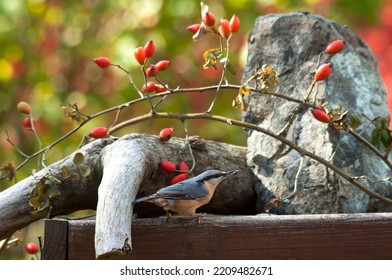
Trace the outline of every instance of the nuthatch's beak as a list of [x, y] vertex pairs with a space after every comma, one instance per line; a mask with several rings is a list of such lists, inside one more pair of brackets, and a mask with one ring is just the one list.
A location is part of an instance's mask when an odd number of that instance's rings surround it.
[[231, 176], [235, 174], [241, 170], [234, 170], [232, 171], [224, 172], [224, 178]]

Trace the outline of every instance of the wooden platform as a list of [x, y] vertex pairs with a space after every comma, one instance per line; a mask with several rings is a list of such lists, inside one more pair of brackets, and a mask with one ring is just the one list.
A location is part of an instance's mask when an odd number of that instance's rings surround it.
[[[166, 224], [163, 218], [139, 219], [134, 219], [132, 226], [133, 253], [125, 259], [310, 259], [392, 259], [392, 213], [374, 213], [366, 214], [308, 215], [284, 216], [263, 215], [255, 216], [209, 216], [202, 218], [199, 225], [197, 219], [188, 217], [173, 217]], [[45, 221], [45, 236], [43, 259], [94, 259], [94, 231], [95, 219], [77, 220], [54, 219]]]

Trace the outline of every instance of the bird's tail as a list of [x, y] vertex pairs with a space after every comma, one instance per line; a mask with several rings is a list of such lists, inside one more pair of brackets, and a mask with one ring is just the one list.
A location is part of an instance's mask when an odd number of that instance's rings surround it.
[[134, 200], [132, 203], [133, 204], [142, 202], [150, 200], [155, 197], [155, 194], [148, 196], [139, 198]]

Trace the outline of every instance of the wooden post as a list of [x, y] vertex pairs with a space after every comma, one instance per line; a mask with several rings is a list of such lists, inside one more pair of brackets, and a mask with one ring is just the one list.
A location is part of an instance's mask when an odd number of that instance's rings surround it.
[[67, 252], [68, 240], [68, 220], [60, 220], [54, 219], [52, 220], [46, 220], [44, 233], [45, 237], [44, 242], [44, 249], [42, 252], [42, 259], [49, 260], [64, 260], [68, 258]]

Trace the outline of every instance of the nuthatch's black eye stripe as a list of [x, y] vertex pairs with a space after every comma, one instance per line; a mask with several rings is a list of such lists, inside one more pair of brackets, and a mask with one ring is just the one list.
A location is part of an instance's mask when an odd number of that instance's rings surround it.
[[203, 181], [207, 181], [214, 178], [219, 178], [223, 176], [223, 174], [215, 174], [208, 176], [204, 178], [203, 177]]

